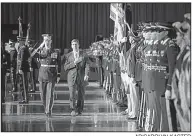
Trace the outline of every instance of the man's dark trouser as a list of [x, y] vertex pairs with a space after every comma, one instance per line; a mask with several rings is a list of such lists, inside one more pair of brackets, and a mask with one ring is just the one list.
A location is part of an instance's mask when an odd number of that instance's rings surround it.
[[20, 74], [20, 86], [22, 93], [22, 100], [27, 101], [28, 101], [28, 72], [23, 72], [23, 74]]
[[54, 99], [54, 92], [55, 82], [53, 81], [54, 82], [44, 81], [39, 81], [40, 85], [39, 84], [39, 88], [41, 92], [41, 100], [42, 100], [45, 111], [45, 113], [51, 113], [53, 105]]
[[[77, 108], [78, 112], [82, 112], [83, 111], [84, 103], [85, 94], [84, 85], [83, 87], [82, 83], [75, 82], [75, 84], [71, 86], [69, 86], [70, 98], [70, 109], [72, 110], [76, 110]], [[76, 108], [76, 90], [78, 90], [77, 106]]]

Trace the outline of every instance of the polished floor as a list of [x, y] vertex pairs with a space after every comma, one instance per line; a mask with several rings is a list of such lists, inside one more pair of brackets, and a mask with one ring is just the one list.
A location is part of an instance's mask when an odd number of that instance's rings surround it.
[[[70, 116], [69, 101], [69, 93], [67, 84], [63, 83], [57, 84], [55, 88], [54, 103], [52, 111], [52, 117], [48, 118], [45, 116], [43, 107], [41, 101], [40, 96], [40, 92], [38, 91], [34, 93], [29, 93], [30, 100], [29, 104], [19, 105], [17, 101], [13, 101], [11, 96], [9, 95], [6, 96], [7, 98], [6, 102], [2, 104], [2, 131], [7, 132], [93, 132], [91, 131], [99, 132], [97, 131], [103, 132], [107, 131], [111, 132], [115, 132], [115, 131], [119, 132], [136, 131], [136, 127], [137, 125], [136, 121], [127, 121], [125, 116], [120, 114], [125, 108], [119, 107], [110, 100], [105, 94], [104, 90], [99, 88], [97, 82], [90, 82], [86, 88], [85, 97], [85, 104], [83, 114], [80, 116], [72, 117]], [[19, 93], [15, 93], [15, 96], [21, 97]]]

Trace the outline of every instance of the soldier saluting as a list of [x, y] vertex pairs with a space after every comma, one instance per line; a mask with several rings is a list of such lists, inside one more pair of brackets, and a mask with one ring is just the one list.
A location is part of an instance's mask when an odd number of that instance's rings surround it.
[[10, 72], [12, 87], [12, 92], [17, 92], [17, 88], [16, 73], [17, 59], [17, 51], [15, 47], [15, 45], [12, 39], [9, 39], [9, 47], [10, 61], [10, 65], [11, 63], [10, 68]]
[[51, 35], [49, 34], [43, 34], [44, 41], [43, 42], [31, 55], [31, 58], [39, 49], [38, 57], [39, 55], [41, 65], [39, 69], [39, 75], [38, 79], [39, 83], [40, 83], [39, 88], [41, 92], [41, 97], [43, 104], [45, 112], [45, 113], [49, 118], [51, 115], [54, 99], [53, 97], [54, 95], [54, 89], [56, 81], [58, 83], [60, 79], [61, 65], [61, 61], [60, 54], [52, 48], [52, 42]]

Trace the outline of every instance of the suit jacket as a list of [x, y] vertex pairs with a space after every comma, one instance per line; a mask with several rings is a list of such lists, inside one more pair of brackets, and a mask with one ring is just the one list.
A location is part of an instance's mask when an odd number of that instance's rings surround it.
[[80, 50], [79, 53], [79, 58], [80, 58], [83, 60], [77, 64], [74, 63], [74, 59], [75, 60], [73, 51], [69, 53], [66, 55], [65, 56], [65, 62], [64, 67], [65, 71], [67, 71], [68, 72], [67, 77], [68, 75], [67, 79], [69, 87], [70, 86], [72, 86], [76, 83], [84, 86], [85, 84], [84, 80], [84, 76], [88, 76], [89, 72], [89, 60], [88, 60], [89, 58], [84, 55], [83, 51]]

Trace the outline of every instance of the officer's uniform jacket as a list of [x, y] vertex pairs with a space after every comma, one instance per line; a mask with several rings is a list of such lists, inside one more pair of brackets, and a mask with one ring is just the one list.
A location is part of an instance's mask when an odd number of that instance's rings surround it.
[[29, 61], [30, 53], [28, 47], [25, 45], [21, 45], [23, 46], [20, 46], [18, 51], [17, 58], [17, 68], [18, 70], [22, 70], [24, 72], [29, 72], [30, 70], [30, 66]]
[[42, 49], [41, 49], [39, 54], [40, 62], [39, 75], [38, 80], [41, 81], [55, 82], [57, 79], [57, 77], [60, 77], [61, 67], [61, 58], [59, 52], [56, 51], [52, 49], [47, 50], [45, 47]]
[[142, 39], [136, 48], [135, 47], [134, 53], [135, 55], [134, 56], [136, 57], [135, 68], [135, 81], [142, 81], [142, 69], [141, 54], [143, 45], [143, 41]]
[[145, 80], [145, 85], [144, 89], [146, 89], [146, 91], [157, 91], [160, 93], [158, 94], [164, 95], [166, 89], [170, 90], [172, 78], [172, 76], [174, 69], [176, 61], [176, 58], [178, 54], [178, 48], [173, 41], [168, 38], [163, 39], [165, 40], [159, 41], [154, 41], [152, 45], [149, 45], [145, 48], [144, 53], [144, 60], [145, 66], [144, 64]]
[[68, 72], [67, 78], [68, 82], [69, 87], [70, 86], [72, 86], [76, 83], [80, 84], [81, 85], [85, 85], [84, 78], [84, 76], [88, 76], [89, 72], [89, 62], [87, 57], [85, 56], [84, 55], [83, 51], [80, 50], [79, 53], [79, 58], [83, 59], [82, 60], [82, 61], [75, 65], [74, 60], [75, 60], [73, 51], [69, 53], [66, 56], [65, 54], [65, 59], [64, 70]]
[[145, 75], [144, 67], [145, 65], [145, 51], [146, 47], [150, 45], [149, 41], [144, 40], [146, 41], [142, 42], [144, 43], [140, 45], [140, 52], [141, 50], [140, 56], [141, 54], [140, 58], [140, 62], [142, 65], [141, 79], [142, 83], [142, 87], [146, 93], [145, 86], [147, 80], [148, 80], [146, 76]]
[[112, 59], [113, 55], [112, 57], [112, 51], [110, 51], [108, 56], [108, 60], [107, 67], [109, 73], [113, 72], [112, 66], [113, 62], [113, 57]]
[[115, 51], [113, 55], [112, 61], [113, 59], [112, 64], [112, 70], [114, 74], [115, 72], [118, 76], [120, 72], [119, 60], [119, 56], [117, 52]]
[[[135, 78], [136, 72], [137, 72], [136, 69], [136, 51], [138, 47], [140, 44], [141, 43], [135, 42], [131, 45], [131, 46], [129, 54], [127, 60], [127, 72], [129, 77], [134, 78]], [[140, 72], [141, 74], [141, 71]]]
[[105, 76], [108, 76], [108, 50], [105, 49], [105, 53], [103, 57], [103, 61], [102, 66], [103, 67]]
[[10, 52], [10, 56], [11, 68], [12, 68], [16, 69], [17, 65], [17, 51], [14, 47], [10, 47], [9, 54]]
[[[1, 69], [5, 70], [3, 71], [0, 72], [8, 72], [10, 68], [10, 55], [6, 50], [2, 50], [1, 53]], [[2, 77], [3, 75], [4, 74], [6, 73], [2, 73]]]

